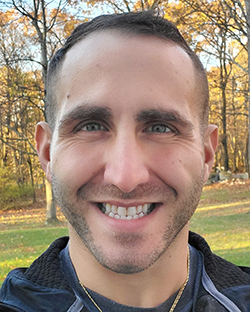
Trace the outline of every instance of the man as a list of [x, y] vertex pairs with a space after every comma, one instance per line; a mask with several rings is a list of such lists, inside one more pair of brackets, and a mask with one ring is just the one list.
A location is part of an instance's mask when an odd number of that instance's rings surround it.
[[217, 145], [217, 127], [208, 124], [208, 88], [205, 72], [198, 58], [190, 49], [176, 28], [169, 22], [150, 12], [101, 16], [76, 28], [63, 47], [53, 56], [48, 73], [46, 111], [48, 123], [42, 122], [38, 124], [36, 132], [37, 152], [47, 177], [52, 183], [55, 196], [69, 223], [69, 238], [61, 238], [53, 243], [48, 250], [27, 269], [18, 269], [11, 272], [4, 283], [1, 291], [2, 311], [112, 311], [151, 311], [206, 311], [250, 311], [250, 274], [212, 254], [206, 242], [197, 234], [189, 233], [188, 224], [199, 202], [203, 184], [207, 180], [213, 164], [214, 155]]

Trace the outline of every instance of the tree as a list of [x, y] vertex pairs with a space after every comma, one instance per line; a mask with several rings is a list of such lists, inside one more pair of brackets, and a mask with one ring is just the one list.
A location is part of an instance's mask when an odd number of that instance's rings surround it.
[[[31, 1], [13, 0], [9, 2], [0, 1], [0, 4], [5, 5], [5, 7], [10, 9], [9, 12], [14, 12], [18, 21], [19, 27], [26, 40], [30, 42], [30, 52], [25, 55], [18, 56], [15, 60], [20, 60], [35, 64], [37, 68], [41, 67], [42, 73], [43, 86], [45, 85], [47, 74], [48, 63], [53, 53], [60, 43], [62, 39], [62, 34], [65, 38], [65, 34], [71, 30], [78, 21], [74, 17], [74, 16], [67, 13], [66, 8], [68, 1], [59, 0], [56, 8], [50, 8], [51, 2], [47, 2], [43, 0]], [[56, 220], [56, 205], [55, 200], [48, 197], [47, 203], [47, 211], [46, 222], [49, 223]], [[46, 193], [49, 197], [52, 193], [50, 184], [46, 182]], [[42, 91], [43, 95], [38, 97], [45, 102], [45, 98], [44, 96], [45, 92], [44, 87]]]
[[[23, 39], [13, 23], [16, 17], [12, 11], [5, 14], [0, 13], [0, 60], [1, 72], [0, 77], [1, 81], [0, 94], [0, 116], [2, 155], [2, 162], [1, 167], [6, 167], [12, 164], [16, 179], [17, 184], [24, 184], [27, 180], [28, 175], [30, 175], [30, 180], [33, 187], [33, 200], [35, 201], [35, 195], [33, 174], [34, 174], [33, 166], [36, 153], [34, 146], [33, 132], [29, 122], [34, 119], [32, 106], [39, 106], [39, 77], [33, 72], [23, 71], [22, 65], [19, 59], [29, 51], [28, 42]], [[29, 164], [29, 172], [26, 171], [26, 164]]]
[[[220, 1], [221, 11], [219, 12], [214, 9], [217, 1], [208, 1], [188, 0], [184, 2], [196, 11], [203, 14], [212, 22], [214, 26], [219, 26], [221, 30], [224, 28], [228, 33], [228, 40], [232, 39], [237, 41], [241, 46], [248, 54], [248, 67], [243, 66], [237, 63], [234, 63], [237, 65], [248, 73], [248, 94], [250, 93], [250, 0], [241, 1], [243, 0], [226, 0]], [[250, 97], [249, 96], [248, 105], [248, 150], [247, 154], [248, 162], [247, 160], [248, 166], [247, 170], [250, 174], [250, 103]], [[225, 23], [220, 17], [227, 11], [230, 15], [230, 23]], [[231, 61], [235, 62], [232, 58], [230, 54], [227, 53], [226, 56]]]

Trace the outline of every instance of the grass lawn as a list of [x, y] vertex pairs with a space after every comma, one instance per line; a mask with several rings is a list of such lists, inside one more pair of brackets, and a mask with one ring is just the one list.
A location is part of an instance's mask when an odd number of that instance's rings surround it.
[[[239, 265], [250, 266], [250, 179], [243, 184], [235, 183], [222, 183], [205, 187], [203, 193], [200, 204], [195, 214], [191, 220], [191, 230], [201, 234], [209, 243], [213, 251], [222, 257]], [[29, 266], [48, 246], [56, 237], [67, 235], [67, 226], [65, 220], [60, 212], [58, 212], [59, 224], [48, 226], [44, 225], [45, 217], [45, 210], [42, 203], [39, 208], [32, 208], [0, 212], [0, 286], [9, 271], [17, 267]]]
[[245, 266], [250, 266], [250, 182], [249, 180], [244, 184], [232, 183], [218, 184], [211, 186], [206, 186], [204, 189], [200, 204], [196, 212], [191, 220], [191, 230], [192, 230], [202, 235], [210, 245], [212, 250], [218, 255], [238, 265]]
[[58, 224], [50, 225], [45, 225], [45, 208], [27, 209], [23, 209], [16, 211], [12, 210], [6, 212], [0, 213], [0, 285], [1, 285], [8, 272], [17, 267], [27, 267], [44, 251], [45, 251], [52, 241], [56, 238], [61, 236], [68, 235], [67, 224], [62, 214], [58, 210], [58, 218], [60, 222]]

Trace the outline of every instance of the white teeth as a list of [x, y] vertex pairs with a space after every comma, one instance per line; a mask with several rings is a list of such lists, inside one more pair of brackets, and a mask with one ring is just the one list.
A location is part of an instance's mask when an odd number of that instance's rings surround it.
[[135, 206], [127, 207], [129, 208], [118, 206], [120, 207], [106, 203], [107, 204], [102, 204], [102, 211], [107, 215], [112, 218], [127, 220], [137, 219], [143, 217], [148, 214], [152, 204], [147, 204]]
[[125, 216], [126, 218], [127, 210], [125, 207], [118, 207], [117, 211], [118, 215], [122, 217], [123, 216]]
[[133, 216], [137, 213], [136, 208], [137, 207], [129, 207], [127, 210], [127, 215], [129, 216]]
[[138, 215], [141, 211], [142, 213], [142, 205], [138, 205], [140, 206], [137, 206], [137, 213]]
[[148, 208], [148, 204], [144, 204], [142, 207], [142, 209], [143, 213], [147, 213]]
[[117, 206], [113, 205], [111, 206], [111, 210], [115, 215], [117, 212], [117, 208], [118, 210]]
[[106, 213], [110, 213], [111, 211], [111, 205], [107, 203], [105, 207], [106, 209]]

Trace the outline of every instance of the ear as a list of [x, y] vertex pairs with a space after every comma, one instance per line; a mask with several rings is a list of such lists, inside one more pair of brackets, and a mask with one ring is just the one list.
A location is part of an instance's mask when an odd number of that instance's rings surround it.
[[206, 182], [212, 169], [214, 161], [214, 157], [218, 144], [218, 130], [217, 126], [213, 125], [209, 125], [206, 129], [204, 135], [204, 148], [205, 162], [204, 181], [205, 182]]
[[45, 122], [39, 122], [36, 127], [35, 137], [36, 143], [36, 148], [39, 159], [42, 167], [46, 175], [46, 176], [50, 183], [51, 181], [50, 158], [50, 149], [52, 133], [49, 125]]

